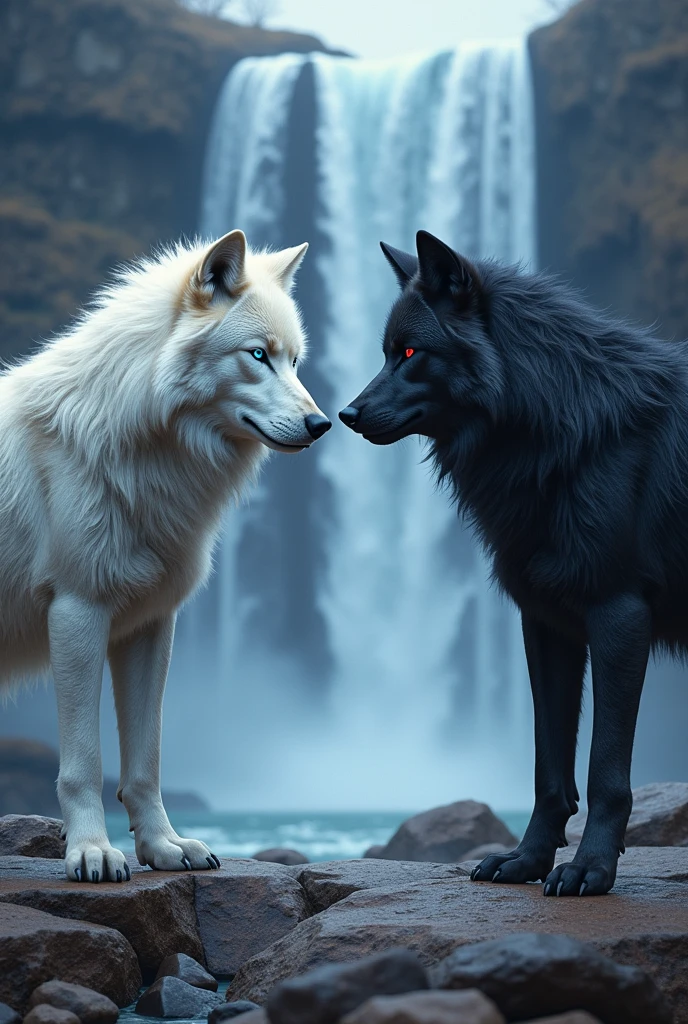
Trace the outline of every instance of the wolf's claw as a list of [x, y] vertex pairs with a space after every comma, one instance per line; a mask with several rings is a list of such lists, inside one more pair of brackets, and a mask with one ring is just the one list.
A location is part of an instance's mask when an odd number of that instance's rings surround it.
[[125, 861], [124, 867], [125, 877], [128, 882], [131, 878], [131, 872], [129, 867], [127, 863]]
[[94, 869], [91, 873], [91, 881], [94, 883], [98, 883], [100, 879], [100, 875], [98, 871]]
[[186, 870], [192, 870], [192, 866], [191, 862], [188, 857], [184, 856], [181, 861], [184, 866]]
[[81, 870], [80, 868], [76, 868], [74, 873], [76, 878], [77, 882], [81, 882], [82, 879], [81, 874]]
[[214, 854], [210, 854], [213, 859], [215, 863], [217, 868], [220, 869], [221, 867], [221, 862], [219, 858]]

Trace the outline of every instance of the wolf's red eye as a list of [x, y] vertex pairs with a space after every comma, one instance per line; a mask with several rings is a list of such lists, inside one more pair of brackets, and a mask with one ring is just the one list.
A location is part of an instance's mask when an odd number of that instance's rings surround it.
[[411, 357], [414, 353], [416, 351], [412, 348], [406, 348], [405, 351], [405, 356], [407, 359]]

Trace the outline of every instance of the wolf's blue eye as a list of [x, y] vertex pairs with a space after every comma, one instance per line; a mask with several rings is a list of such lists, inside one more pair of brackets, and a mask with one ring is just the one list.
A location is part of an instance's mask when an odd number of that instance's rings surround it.
[[265, 360], [266, 354], [265, 349], [257, 348], [252, 351], [253, 356], [256, 360], [261, 361]]

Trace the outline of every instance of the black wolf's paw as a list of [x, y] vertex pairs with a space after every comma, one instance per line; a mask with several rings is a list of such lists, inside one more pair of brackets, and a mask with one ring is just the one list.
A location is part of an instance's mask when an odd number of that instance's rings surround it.
[[552, 867], [554, 860], [554, 853], [519, 848], [507, 854], [494, 854], [487, 857], [478, 864], [471, 873], [471, 879], [475, 881], [487, 881], [516, 884], [539, 881], [545, 878]]
[[547, 876], [543, 892], [544, 896], [590, 896], [606, 894], [613, 886], [616, 875], [616, 859], [611, 863], [607, 863], [601, 858], [591, 858], [576, 864], [575, 858], [571, 863], [560, 864]]

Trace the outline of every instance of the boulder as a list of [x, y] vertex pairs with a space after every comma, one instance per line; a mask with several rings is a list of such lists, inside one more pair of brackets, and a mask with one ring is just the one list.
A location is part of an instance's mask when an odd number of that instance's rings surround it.
[[29, 1005], [33, 1007], [43, 1004], [69, 1011], [79, 1018], [82, 1024], [114, 1024], [119, 1015], [118, 1007], [111, 999], [92, 989], [81, 985], [54, 979], [37, 987], [30, 998]]
[[602, 1024], [602, 1022], [597, 1018], [584, 1011], [573, 1011], [569, 1013], [541, 1018], [527, 1022], [523, 1024]]
[[66, 844], [62, 836], [62, 820], [34, 815], [8, 814], [0, 818], [0, 856], [11, 855], [56, 859], [64, 859]]
[[381, 858], [382, 852], [385, 848], [385, 844], [374, 844], [367, 849], [364, 853], [363, 856], [364, 859], [372, 859]]
[[302, 888], [291, 870], [284, 866], [251, 860], [225, 860], [218, 871], [195, 873], [195, 907], [207, 968], [212, 974], [225, 977], [234, 975], [243, 962], [287, 934], [311, 913]]
[[225, 998], [217, 993], [198, 988], [176, 977], [164, 976], [155, 981], [138, 999], [135, 1012], [140, 1015], [159, 1018], [194, 1018], [205, 1017], [215, 1008], [223, 1004]]
[[218, 981], [206, 971], [199, 962], [183, 953], [175, 953], [165, 958], [158, 969], [155, 980], [167, 976], [176, 977], [195, 987], [214, 992], [218, 990]]
[[30, 1010], [28, 1014], [24, 1017], [24, 1024], [80, 1024], [79, 1018], [71, 1011], [47, 1004], [39, 1004]]
[[21, 1024], [21, 1016], [11, 1007], [4, 1003], [0, 1003], [0, 1024]]
[[241, 1017], [241, 1024], [271, 1024], [266, 1012], [262, 1009], [256, 1009], [256, 1010], [248, 1012]]
[[223, 1022], [251, 1012], [262, 1010], [259, 1006], [251, 1001], [245, 1000], [226, 1002], [212, 1010], [208, 1016], [208, 1024], [223, 1024]]
[[462, 859], [468, 861], [479, 861], [490, 855], [495, 854], [507, 853], [514, 849], [514, 845], [508, 845], [501, 843], [493, 842], [480, 845], [467, 852]]
[[461, 992], [430, 991], [426, 992], [415, 992], [400, 996], [377, 996], [370, 999], [342, 1019], [341, 1024], [505, 1024], [505, 1019], [494, 1004], [478, 990]]
[[297, 874], [297, 878], [307, 895], [309, 904], [314, 913], [318, 913], [341, 901], [351, 894], [366, 889], [385, 887], [400, 888], [407, 884], [438, 880], [448, 882], [467, 877], [470, 873], [466, 868], [456, 865], [432, 864], [413, 862], [378, 860], [326, 862], [310, 866]]
[[[270, 990], [279, 982], [333, 961], [348, 961], [401, 945], [414, 950], [426, 965], [435, 964], [460, 946], [519, 933], [538, 932], [569, 935], [592, 944], [601, 952], [620, 963], [639, 967], [652, 976], [673, 1006], [677, 1024], [688, 1024], [688, 977], [684, 968], [688, 958], [688, 884], [649, 877], [619, 877], [613, 893], [600, 898], [543, 900], [541, 885], [495, 885], [471, 882], [457, 870], [450, 881], [432, 873], [449, 870], [449, 866], [423, 865], [429, 876], [377, 886], [371, 884], [372, 873], [384, 863], [364, 860], [322, 866], [324, 873], [329, 875], [327, 898], [332, 899], [339, 884], [343, 893], [356, 882], [356, 869], [361, 871], [360, 887], [295, 927], [288, 935], [243, 964], [232, 982], [232, 999], [247, 998], [263, 1005]], [[321, 867], [314, 864], [298, 876], [306, 880]], [[336, 880], [339, 867], [347, 886]]]
[[575, 1010], [585, 1010], [601, 1018], [607, 1024], [673, 1024], [673, 1013], [654, 981], [641, 969], [617, 964], [591, 946], [565, 935], [539, 934], [520, 934], [459, 948], [431, 971], [433, 988], [458, 990], [477, 988], [492, 1000], [510, 1021]]
[[182, 952], [199, 960], [203, 960], [203, 948], [199, 934], [194, 901], [194, 876], [190, 873], [163, 873], [140, 867], [134, 859], [130, 859], [131, 881], [125, 884], [107, 883], [75, 885], [64, 878], [64, 867], [61, 862], [31, 858], [0, 858], [0, 903], [11, 903], [40, 910], [60, 917], [92, 922], [117, 929], [131, 944], [138, 958], [144, 981], [152, 981], [162, 960], [170, 954]]
[[252, 859], [259, 861], [274, 863], [289, 866], [301, 865], [309, 863], [308, 857], [296, 850], [288, 848], [272, 848], [260, 851], [254, 855]]
[[513, 847], [519, 842], [503, 822], [497, 818], [487, 805], [471, 800], [465, 800], [432, 809], [410, 818], [402, 824], [378, 856], [385, 859], [445, 863], [454, 863], [462, 860], [467, 852], [482, 844], [496, 842]]
[[134, 951], [124, 936], [114, 929], [91, 923], [63, 919], [28, 907], [0, 903], [0, 998], [21, 1012], [25, 1011], [32, 993], [40, 984], [55, 978], [87, 986], [106, 995], [119, 1006], [125, 1006], [133, 1001], [141, 985], [141, 975]]
[[337, 1024], [341, 1017], [355, 1009], [374, 995], [390, 995], [428, 988], [427, 974], [416, 955], [405, 949], [391, 949], [384, 952], [350, 963], [329, 964], [277, 985], [269, 995], [266, 1008], [271, 1024]]
[[[670, 782], [645, 785], [633, 790], [633, 808], [626, 831], [625, 842], [627, 847], [644, 846], [673, 846], [688, 847], [688, 783]], [[578, 843], [582, 836], [587, 816], [586, 811], [581, 811], [570, 820], [566, 832], [570, 843]]]

